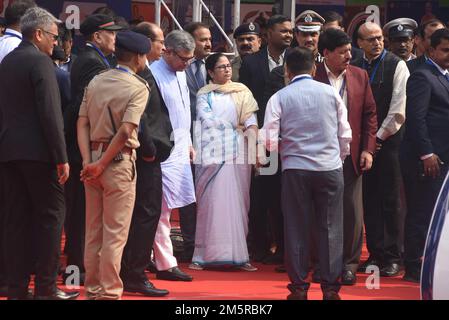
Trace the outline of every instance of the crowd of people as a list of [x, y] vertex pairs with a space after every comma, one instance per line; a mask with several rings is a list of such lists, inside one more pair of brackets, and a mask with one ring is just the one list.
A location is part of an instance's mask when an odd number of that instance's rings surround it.
[[[79, 30], [86, 44], [72, 51], [74, 32], [32, 0], [15, 0], [5, 11], [6, 30], [0, 40], [0, 295], [13, 299], [66, 300], [78, 298], [78, 291], [64, 291], [55, 285], [60, 274], [67, 285], [74, 277], [60, 265], [60, 244], [64, 231], [67, 266], [75, 267], [78, 282], [84, 286], [87, 300], [118, 300], [125, 291], [151, 297], [165, 297], [169, 291], [155, 287], [148, 279], [147, 271], [155, 272], [157, 280], [194, 281], [193, 277], [179, 267], [177, 262], [188, 262], [191, 270], [218, 268], [257, 272], [252, 262], [277, 265], [275, 271], [288, 273], [288, 300], [306, 300], [311, 280], [320, 283], [324, 300], [339, 300], [340, 286], [356, 284], [358, 273], [378, 269], [381, 277], [397, 277], [405, 268], [404, 281], [419, 282], [422, 256], [433, 207], [449, 167], [449, 31], [442, 21], [431, 19], [419, 25], [410, 18], [398, 18], [382, 27], [370, 21], [359, 26], [356, 45], [344, 30], [343, 18], [336, 12], [318, 13], [309, 9], [299, 14], [294, 26], [289, 18], [275, 14], [266, 22], [264, 35], [256, 22], [241, 24], [233, 33], [238, 54], [213, 53], [210, 26], [196, 21], [167, 34], [155, 24], [143, 21], [128, 23], [105, 6], [84, 19]], [[178, 209], [182, 239], [182, 254], [175, 256], [171, 236], [171, 215]], [[369, 259], [360, 262], [365, 232]], [[34, 293], [29, 288], [31, 273], [35, 275]]]

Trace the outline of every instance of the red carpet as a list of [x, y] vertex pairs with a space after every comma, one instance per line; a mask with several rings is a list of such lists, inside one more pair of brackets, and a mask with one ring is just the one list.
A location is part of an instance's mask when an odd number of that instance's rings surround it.
[[[276, 273], [274, 270], [276, 266], [253, 263], [259, 270], [255, 272], [251, 272], [236, 270], [217, 271], [205, 270], [199, 271], [187, 269], [188, 264], [180, 264], [180, 268], [194, 277], [193, 282], [179, 282], [156, 280], [154, 274], [148, 273], [149, 279], [156, 287], [169, 290], [170, 294], [163, 298], [150, 298], [139, 295], [124, 294], [123, 300], [285, 300], [289, 292], [286, 287], [289, 282], [286, 273]], [[357, 274], [358, 282], [353, 286], [342, 286], [340, 293], [342, 299], [347, 300], [420, 300], [419, 284], [403, 281], [401, 276], [390, 278], [381, 277], [379, 283], [379, 289], [368, 289], [365, 283], [369, 274]], [[322, 295], [319, 284], [312, 283], [307, 297], [311, 300], [322, 300]], [[362, 262], [368, 257], [365, 247], [362, 256]], [[81, 292], [80, 301], [85, 299], [83, 286]], [[63, 288], [62, 282], [60, 278], [58, 285]], [[65, 265], [65, 257], [62, 257], [62, 264]], [[173, 225], [178, 224], [174, 218]], [[368, 281], [368, 284], [373, 284], [373, 281]], [[65, 241], [63, 236], [62, 245]]]
[[[181, 269], [194, 277], [193, 282], [179, 282], [156, 280], [154, 274], [148, 273], [149, 278], [157, 288], [163, 288], [169, 290], [170, 294], [163, 298], [149, 298], [138, 295], [124, 294], [123, 300], [143, 300], [147, 299], [164, 300], [272, 300], [285, 299], [289, 292], [286, 288], [288, 281], [287, 275], [274, 272], [275, 266], [269, 266], [261, 264], [253, 264], [259, 268], [257, 272], [235, 271], [211, 271], [207, 270], [197, 271], [188, 269], [186, 264], [180, 264]], [[358, 274], [358, 283], [353, 286], [343, 286], [340, 293], [343, 300], [420, 300], [419, 285], [404, 281], [400, 277], [390, 278], [380, 278], [380, 289], [367, 289], [365, 282], [369, 275], [363, 274]], [[309, 293], [309, 300], [321, 300], [322, 296], [319, 284], [312, 284]], [[83, 293], [80, 299], [84, 299]]]

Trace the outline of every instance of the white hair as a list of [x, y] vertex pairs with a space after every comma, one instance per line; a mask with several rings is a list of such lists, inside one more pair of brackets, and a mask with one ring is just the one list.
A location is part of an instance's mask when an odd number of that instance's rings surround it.
[[165, 37], [165, 47], [172, 50], [177, 51], [181, 50], [188, 51], [192, 51], [194, 50], [196, 46], [194, 38], [187, 32], [185, 31], [175, 30], [171, 32]]
[[44, 9], [39, 7], [32, 7], [26, 11], [24, 15], [20, 21], [21, 31], [23, 35], [26, 39], [32, 39], [34, 33], [37, 29], [41, 29], [45, 30], [49, 28], [54, 24], [62, 23], [55, 17], [51, 13]]

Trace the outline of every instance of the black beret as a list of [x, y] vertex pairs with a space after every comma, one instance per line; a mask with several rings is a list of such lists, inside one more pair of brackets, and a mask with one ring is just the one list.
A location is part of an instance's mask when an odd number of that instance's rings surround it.
[[243, 24], [237, 27], [235, 31], [234, 30], [234, 35], [233, 35], [235, 39], [242, 35], [247, 34], [255, 34], [259, 35], [260, 33], [260, 28], [258, 24], [256, 23], [251, 22], [249, 23]]
[[123, 27], [115, 24], [114, 20], [110, 17], [106, 15], [102, 14], [92, 14], [87, 17], [83, 22], [80, 27], [80, 32], [86, 36], [98, 31], [101, 30], [118, 31], [123, 29]]
[[150, 52], [151, 48], [150, 41], [147, 37], [142, 34], [133, 31], [128, 30], [122, 31], [117, 33], [116, 40], [116, 47], [135, 53], [140, 54], [146, 54]]

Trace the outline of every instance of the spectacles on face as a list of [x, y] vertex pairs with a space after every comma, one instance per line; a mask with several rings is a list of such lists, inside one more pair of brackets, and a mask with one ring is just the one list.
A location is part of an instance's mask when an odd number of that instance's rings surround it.
[[177, 52], [173, 50], [173, 51], [178, 58], [183, 62], [187, 64], [191, 63], [194, 58], [194, 56], [188, 57], [184, 57], [180, 56]]
[[230, 69], [232, 68], [231, 64], [225, 64], [217, 66], [216, 65], [215, 69], [219, 69], [223, 71], [227, 70], [225, 69]]
[[368, 42], [371, 44], [375, 43], [376, 41], [381, 42], [382, 42], [384, 38], [382, 35], [380, 36], [373, 37], [367, 38], [362, 39], [364, 38], [361, 39]]
[[41, 29], [41, 31], [42, 31], [46, 33], [51, 35], [53, 40], [54, 41], [58, 41], [59, 37], [59, 35], [51, 33], [51, 32]]

